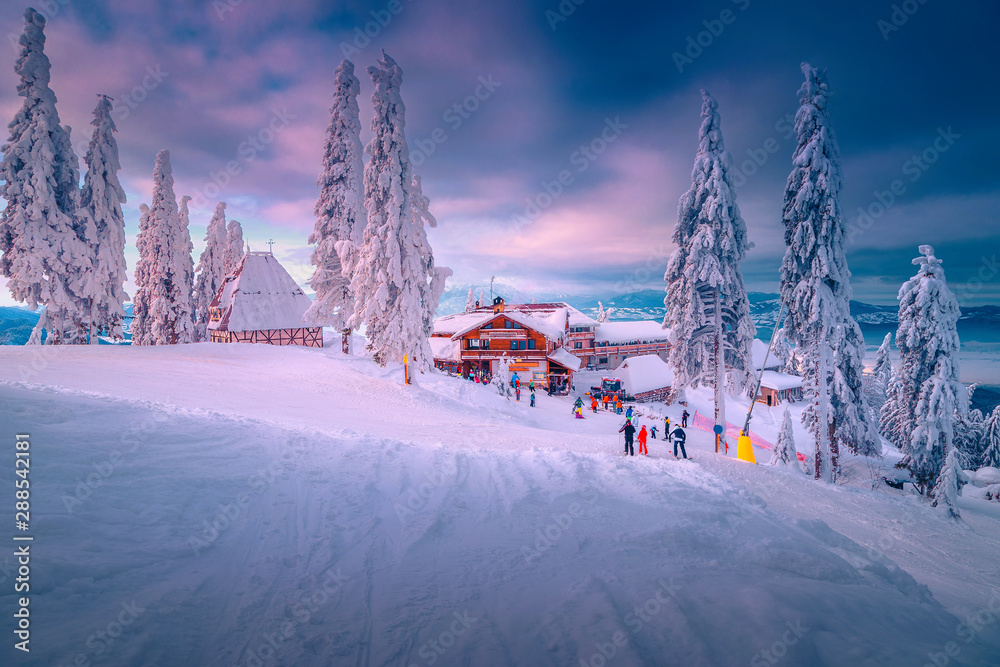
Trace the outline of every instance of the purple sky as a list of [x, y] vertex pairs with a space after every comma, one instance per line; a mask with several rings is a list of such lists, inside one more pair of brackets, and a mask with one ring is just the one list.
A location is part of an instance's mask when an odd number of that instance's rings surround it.
[[[439, 263], [453, 268], [457, 282], [479, 282], [493, 275], [522, 289], [608, 295], [638, 284], [660, 288], [678, 199], [689, 186], [703, 86], [718, 97], [726, 144], [748, 176], [738, 175], [738, 200], [755, 246], [744, 268], [749, 289], [775, 292], [782, 248], [781, 201], [793, 146], [783, 120], [796, 109], [801, 60], [827, 68], [834, 93], [832, 120], [843, 152], [844, 208], [851, 223], [898, 179], [904, 193], [849, 246], [856, 298], [891, 303], [921, 243], [934, 244], [964, 305], [1000, 301], [1000, 271], [992, 260], [1000, 251], [1000, 125], [995, 84], [997, 7], [991, 2], [926, 3], [891, 32], [892, 3], [849, 2], [779, 3], [738, 0], [691, 4], [586, 1], [556, 23], [559, 2], [470, 3], [417, 0], [354, 2], [220, 0], [216, 2], [92, 0], [49, 0], [46, 48], [61, 119], [69, 126], [82, 161], [96, 92], [115, 96], [131, 270], [139, 204], [150, 199], [154, 155], [169, 148], [179, 195], [195, 196], [191, 230], [197, 254], [215, 201], [224, 200], [256, 250], [273, 237], [276, 254], [300, 283], [309, 277], [309, 233], [334, 72], [349, 44], [362, 86], [363, 142], [369, 138], [371, 83], [364, 70], [383, 47], [403, 68], [408, 142], [440, 226], [429, 233]], [[10, 120], [20, 104], [13, 67], [24, 7], [8, 1], [0, 13], [0, 117]], [[543, 204], [563, 171], [561, 191], [527, 226], [514, 223], [532, 201]], [[933, 147], [940, 129], [952, 128], [950, 143], [939, 141], [933, 164], [913, 172], [911, 158]], [[689, 49], [689, 38], [709, 44], [679, 68], [671, 54]], [[367, 27], [376, 37], [356, 48], [354, 38]], [[238, 175], [212, 180], [234, 161]]]

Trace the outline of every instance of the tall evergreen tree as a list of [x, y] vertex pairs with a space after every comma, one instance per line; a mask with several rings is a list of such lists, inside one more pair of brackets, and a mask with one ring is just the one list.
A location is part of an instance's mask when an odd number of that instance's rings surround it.
[[411, 220], [414, 236], [419, 245], [422, 268], [421, 276], [426, 275], [427, 279], [420, 278], [421, 298], [423, 306], [423, 322], [425, 334], [429, 339], [433, 332], [433, 323], [440, 300], [445, 288], [447, 278], [454, 274], [450, 268], [436, 266], [432, 249], [427, 238], [424, 223], [433, 228], [437, 226], [437, 219], [429, 212], [429, 198], [423, 194], [421, 176], [413, 175], [411, 182]]
[[210, 321], [209, 305], [217, 294], [226, 275], [224, 262], [227, 242], [226, 219], [225, 214], [226, 202], [219, 202], [208, 225], [205, 240], [205, 248], [201, 254], [196, 272], [197, 276], [194, 288], [193, 303], [196, 313], [195, 341], [205, 341], [209, 338], [207, 328]]
[[917, 274], [903, 285], [899, 293], [899, 322], [896, 338], [900, 359], [900, 367], [894, 387], [894, 401], [901, 414], [901, 433], [910, 435], [903, 448], [904, 456], [902, 461], [920, 485], [932, 488], [953, 445], [956, 414], [967, 409], [967, 402], [963, 402], [964, 388], [959, 382], [958, 354], [960, 345], [956, 327], [960, 312], [957, 300], [947, 286], [940, 260], [935, 257], [931, 246], [924, 245], [919, 247], [922, 256], [912, 261], [919, 266]]
[[134, 319], [139, 322], [138, 333], [133, 322], [133, 345], [161, 345], [191, 342], [193, 330], [191, 302], [192, 286], [191, 282], [192, 266], [190, 237], [186, 226], [181, 222], [181, 215], [173, 188], [174, 184], [168, 151], [164, 150], [157, 154], [153, 177], [154, 183], [152, 203], [144, 213], [145, 220], [140, 223], [140, 234], [138, 242], [140, 257], [136, 271], [136, 297], [134, 301]]
[[465, 311], [467, 313], [472, 312], [475, 308], [475, 300], [472, 286], [471, 288], [470, 286], [467, 296]]
[[344, 260], [338, 251], [338, 241], [349, 241], [355, 246], [361, 244], [367, 216], [364, 199], [363, 162], [358, 101], [360, 86], [351, 61], [345, 59], [337, 69], [331, 121], [327, 133], [322, 170], [316, 182], [321, 190], [314, 210], [317, 221], [308, 242], [316, 245], [311, 260], [316, 269], [310, 282], [317, 295], [305, 316], [307, 321], [344, 330], [353, 315], [354, 299], [350, 289], [350, 276], [344, 273]]
[[957, 503], [957, 497], [961, 495], [962, 486], [968, 482], [968, 477], [961, 467], [957, 450], [951, 449], [946, 456], [943, 467], [935, 483], [932, 494], [934, 507], [939, 507], [952, 519], [960, 520], [960, 513]]
[[47, 344], [85, 343], [89, 326], [89, 289], [93, 279], [92, 245], [96, 242], [96, 234], [88, 216], [79, 214], [79, 162], [72, 148], [68, 129], [60, 125], [55, 96], [50, 87], [50, 63], [44, 52], [44, 16], [30, 8], [24, 12], [25, 29], [19, 40], [21, 48], [14, 69], [20, 79], [17, 90], [24, 103], [10, 124], [8, 142], [2, 147], [3, 159], [0, 163], [0, 196], [8, 202], [0, 217], [0, 269], [15, 300], [26, 302], [31, 310], [45, 305], [45, 315], [40, 321], [31, 341], [39, 341], [42, 326], [48, 330]]
[[1000, 468], [1000, 406], [996, 406], [986, 421], [985, 428], [985, 450], [982, 456], [982, 465], [996, 468]]
[[892, 332], [887, 332], [880, 346], [877, 351], [872, 374], [887, 388], [891, 374], [892, 368], [890, 356], [891, 352]]
[[224, 268], [226, 276], [233, 273], [238, 267], [245, 253], [242, 226], [237, 220], [230, 220], [227, 229], [227, 235], [226, 248], [224, 258]]
[[783, 210], [786, 250], [781, 269], [781, 297], [788, 311], [785, 331], [804, 367], [803, 386], [808, 405], [803, 414], [803, 422], [815, 439], [815, 477], [835, 481], [839, 470], [839, 452], [844, 445], [859, 455], [878, 454], [878, 438], [864, 399], [862, 383], [863, 336], [849, 309], [851, 294], [845, 249], [846, 231], [840, 208], [841, 177], [838, 148], [828, 120], [829, 89], [825, 74], [803, 62], [802, 69], [806, 80], [799, 92], [801, 104], [794, 121], [797, 140], [792, 169], [786, 184]]
[[[667, 311], [663, 325], [670, 330], [671, 350], [669, 359], [677, 386], [715, 386], [717, 382], [714, 371], [714, 337], [695, 334], [706, 326], [717, 326], [721, 330], [724, 360], [730, 376], [729, 390], [735, 395], [744, 391], [752, 368], [751, 345], [756, 331], [749, 312], [749, 302], [739, 266], [751, 245], [747, 240], [745, 225], [736, 202], [736, 192], [731, 178], [732, 158], [724, 146], [716, 100], [706, 91], [702, 91], [703, 99], [698, 151], [692, 172], [692, 187], [681, 197], [673, 239], [678, 248], [671, 256], [664, 278], [667, 282], [665, 304]], [[723, 307], [732, 313], [732, 319], [722, 319], [722, 311], [711, 303], [705, 287], [716, 290], [721, 295]], [[713, 306], [719, 321], [715, 322], [712, 314]]]
[[401, 362], [406, 354], [417, 369], [426, 369], [433, 361], [427, 336], [429, 330], [428, 315], [437, 307], [433, 297], [440, 294], [448, 270], [434, 269], [422, 222], [414, 212], [412, 171], [405, 136], [405, 110], [399, 91], [403, 72], [384, 51], [377, 67], [369, 67], [368, 72], [375, 86], [372, 98], [374, 113], [371, 126], [374, 136], [366, 148], [369, 159], [364, 171], [365, 201], [368, 217], [361, 247], [342, 241], [341, 247], [349, 250], [351, 285], [356, 301], [355, 311], [348, 326], [355, 328], [365, 324], [368, 349], [377, 363]]
[[127, 267], [124, 254], [125, 242], [124, 218], [121, 206], [127, 198], [118, 178], [120, 167], [118, 147], [114, 134], [117, 129], [111, 117], [112, 101], [107, 95], [100, 95], [92, 123], [95, 128], [85, 159], [87, 169], [81, 196], [81, 208], [95, 226], [96, 242], [93, 247], [94, 259], [94, 278], [91, 293], [90, 342], [96, 344], [98, 332], [102, 332], [116, 340], [123, 340], [122, 324], [125, 316], [124, 304], [128, 297], [123, 287], [127, 277]]
[[801, 471], [799, 467], [796, 447], [794, 443], [793, 428], [792, 419], [787, 406], [783, 414], [782, 421], [775, 447], [770, 460], [770, 465], [775, 465], [782, 464], [788, 466], [792, 466]]

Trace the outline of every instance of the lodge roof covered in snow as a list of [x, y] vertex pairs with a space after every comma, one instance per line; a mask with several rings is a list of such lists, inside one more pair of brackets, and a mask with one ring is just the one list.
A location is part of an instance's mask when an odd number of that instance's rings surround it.
[[766, 370], [762, 372], [761, 386], [763, 387], [777, 391], [802, 387], [802, 378], [798, 376], [788, 374], [775, 371]]
[[599, 343], [627, 343], [635, 341], [665, 341], [668, 337], [668, 330], [663, 328], [661, 322], [657, 320], [638, 320], [636, 321], [623, 321], [605, 322], [598, 325], [595, 337], [595, 341]]
[[482, 306], [469, 312], [458, 313], [437, 318], [434, 324], [434, 335], [458, 338], [467, 333], [480, 327], [498, 317], [502, 316], [540, 333], [553, 340], [560, 340], [567, 326], [597, 326], [597, 322], [577, 309], [565, 303], [554, 302], [552, 303], [517, 304], [505, 304], [502, 312], [495, 312], [493, 306]]
[[673, 374], [668, 364], [661, 359], [657, 354], [628, 357], [615, 372], [622, 380], [627, 393], [633, 395], [673, 386]]
[[217, 320], [214, 316], [208, 326], [209, 330], [228, 331], [253, 331], [302, 328], [309, 325], [303, 323], [303, 315], [311, 304], [310, 300], [270, 252], [248, 252], [243, 258], [235, 271], [226, 278], [209, 308], [223, 310]]

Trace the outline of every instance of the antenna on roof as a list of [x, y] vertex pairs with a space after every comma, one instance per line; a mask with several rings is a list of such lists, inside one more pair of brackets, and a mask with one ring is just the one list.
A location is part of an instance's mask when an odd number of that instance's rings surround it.
[[273, 256], [273, 246], [276, 242], [272, 239], [267, 240], [267, 244], [269, 247], [269, 251]]

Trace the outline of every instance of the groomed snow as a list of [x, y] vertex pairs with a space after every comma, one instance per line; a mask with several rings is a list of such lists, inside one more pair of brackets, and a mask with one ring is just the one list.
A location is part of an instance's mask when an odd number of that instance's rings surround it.
[[[1000, 506], [982, 499], [960, 498], [965, 525], [952, 524], [913, 495], [869, 490], [865, 465], [847, 457], [846, 485], [819, 484], [792, 470], [755, 466], [713, 453], [711, 433], [689, 429], [689, 462], [672, 460], [662, 440], [649, 440], [650, 457], [622, 458], [618, 416], [603, 412], [573, 420], [570, 399], [538, 395], [538, 407], [499, 398], [491, 388], [437, 374], [417, 375], [415, 386], [402, 385], [402, 370], [325, 349], [202, 344], [158, 347], [0, 348], [0, 426], [4, 433], [31, 432], [34, 557], [32, 564], [32, 664], [197, 665], [508, 665], [649, 664], [718, 665], [765, 664], [780, 651], [786, 665], [923, 665], [953, 641], [961, 653], [951, 664], [991, 665], [1000, 651], [1000, 624], [986, 621], [973, 632], [961, 623], [1000, 602]], [[780, 414], [757, 406], [753, 427], [773, 442]], [[640, 407], [640, 424], [679, 417], [681, 407]], [[109, 641], [94, 638], [122, 618], [123, 605], [137, 615]], [[689, 410], [710, 410], [705, 390], [693, 390]], [[13, 587], [0, 587], [0, 608], [13, 609]], [[14, 664], [10, 641], [0, 649], [0, 662]], [[5, 467], [0, 484], [10, 489], [13, 473]], [[733, 400], [728, 412], [738, 415], [746, 400]], [[809, 449], [797, 424], [796, 443]]]

